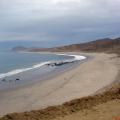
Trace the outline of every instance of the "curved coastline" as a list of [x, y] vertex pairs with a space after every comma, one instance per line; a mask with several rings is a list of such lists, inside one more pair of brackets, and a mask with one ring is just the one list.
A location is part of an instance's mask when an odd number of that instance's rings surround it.
[[85, 56], [77, 55], [62, 54], [60, 54], [58, 53], [58, 54], [55, 55], [64, 55], [69, 57], [70, 56], [75, 58], [71, 59], [67, 59], [63, 61], [49, 61], [43, 62], [39, 64], [37, 64], [27, 68], [17, 69], [11, 71], [6, 73], [1, 73], [0, 75], [0, 79], [11, 76], [21, 73], [27, 71], [42, 67], [42, 66], [50, 64], [52, 65], [53, 64], [57, 64], [55, 63], [60, 64], [62, 63], [63, 64], [67, 62], [68, 63], [75, 62], [73, 61], [78, 61], [86, 59], [86, 57]]
[[82, 55], [88, 56], [92, 56], [93, 58], [86, 62], [85, 62], [74, 69], [72, 69], [69, 71], [54, 77], [41, 83], [42, 82], [37, 82], [37, 84], [28, 85], [28, 86], [13, 90], [2, 92], [1, 91], [0, 108], [0, 115], [2, 116], [9, 113], [18, 112], [22, 112], [34, 110], [39, 110], [45, 108], [49, 106], [60, 105], [65, 102], [75, 99], [80, 98], [87, 96], [90, 96], [96, 93], [96, 91], [100, 90], [106, 86], [110, 85], [112, 82], [116, 80], [116, 77], [118, 73], [118, 67], [115, 63], [117, 59], [110, 59], [114, 57], [114, 55], [110, 55], [102, 53], [100, 54], [91, 54], [93, 53], [86, 54], [86, 53]]

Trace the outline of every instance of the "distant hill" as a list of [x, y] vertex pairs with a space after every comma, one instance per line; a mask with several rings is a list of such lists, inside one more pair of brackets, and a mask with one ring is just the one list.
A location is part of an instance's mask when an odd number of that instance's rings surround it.
[[93, 52], [119, 52], [120, 50], [120, 38], [113, 39], [107, 38], [103, 39], [101, 39], [85, 43], [78, 44], [74, 44], [70, 45], [57, 47], [51, 48], [30, 48], [16, 47], [12, 49], [16, 51], [23, 50], [34, 52], [48, 51], [53, 52], [71, 52], [78, 51]]
[[12, 51], [25, 51], [29, 49], [27, 48], [22, 46], [18, 46], [13, 48], [12, 47]]

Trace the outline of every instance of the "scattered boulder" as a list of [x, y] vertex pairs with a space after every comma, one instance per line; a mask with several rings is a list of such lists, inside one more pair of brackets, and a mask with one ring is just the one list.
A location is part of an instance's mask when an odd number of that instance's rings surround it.
[[16, 81], [19, 81], [21, 79], [17, 78], [16, 77]]
[[5, 80], [7, 79], [2, 79], [3, 82], [7, 81]]

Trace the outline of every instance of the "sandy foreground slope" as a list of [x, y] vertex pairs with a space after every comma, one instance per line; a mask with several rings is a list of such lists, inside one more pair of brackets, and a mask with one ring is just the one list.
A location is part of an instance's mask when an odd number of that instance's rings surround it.
[[112, 100], [107, 102], [96, 106], [91, 109], [87, 110], [79, 111], [70, 115], [68, 115], [64, 117], [59, 117], [53, 120], [120, 120], [120, 100]]
[[[67, 101], [78, 98], [94, 94], [97, 91], [109, 85], [115, 81], [118, 73], [119, 68], [118, 64], [118, 60], [115, 54], [110, 54], [98, 53], [100, 54], [94, 53], [84, 53], [85, 55], [94, 56], [93, 58], [88, 61], [83, 63], [74, 69], [71, 70], [65, 73], [50, 80], [48, 80], [44, 82], [35, 84], [31, 86], [23, 87], [21, 89], [17, 89], [13, 91], [5, 92], [0, 93], [0, 115], [4, 115], [8, 113], [18, 112], [22, 112], [27, 111], [40, 109], [49, 106], [61, 104]], [[65, 118], [65, 120], [69, 119]]]

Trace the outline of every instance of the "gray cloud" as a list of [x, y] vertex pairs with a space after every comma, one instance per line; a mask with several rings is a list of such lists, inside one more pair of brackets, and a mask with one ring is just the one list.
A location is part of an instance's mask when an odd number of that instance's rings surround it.
[[120, 9], [120, 0], [67, 0], [1, 0], [0, 3], [0, 40], [29, 40], [44, 41], [61, 40], [61, 42], [65, 40], [67, 41], [74, 42], [78, 42], [84, 40], [90, 40], [99, 38], [119, 35], [120, 27], [120, 21], [119, 23], [120, 15], [119, 13]]

